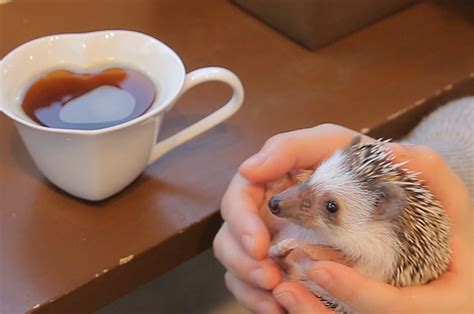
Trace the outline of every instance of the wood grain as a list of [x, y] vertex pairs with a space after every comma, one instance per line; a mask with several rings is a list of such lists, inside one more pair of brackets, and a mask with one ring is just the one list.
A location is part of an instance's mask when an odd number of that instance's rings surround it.
[[[387, 117], [448, 84], [459, 80], [474, 70], [474, 30], [472, 21], [457, 11], [436, 3], [421, 3], [315, 52], [306, 50], [228, 2], [219, 0], [185, 1], [120, 0], [72, 1], [44, 0], [17, 0], [0, 6], [0, 57], [24, 42], [43, 35], [67, 32], [81, 32], [102, 29], [131, 29], [151, 34], [173, 47], [183, 59], [189, 70], [209, 65], [227, 66], [240, 77], [246, 90], [246, 98], [242, 109], [228, 121], [168, 154], [151, 166], [122, 193], [99, 203], [85, 202], [67, 195], [48, 183], [35, 167], [11, 121], [0, 113], [0, 313], [18, 313], [28, 311], [64, 313], [92, 311], [210, 246], [212, 238], [219, 225], [218, 207], [225, 188], [240, 163], [259, 148], [270, 135], [289, 130], [308, 127], [325, 122], [332, 122], [358, 129], [380, 125]], [[195, 88], [185, 95], [167, 116], [161, 135], [166, 136], [202, 117], [229, 98], [230, 91], [217, 82]], [[131, 256], [131, 260], [120, 266], [120, 261]]]

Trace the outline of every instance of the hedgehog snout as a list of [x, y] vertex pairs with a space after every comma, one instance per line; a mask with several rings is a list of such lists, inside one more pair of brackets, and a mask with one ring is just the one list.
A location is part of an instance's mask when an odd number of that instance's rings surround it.
[[280, 204], [281, 199], [275, 196], [274, 196], [270, 198], [268, 202], [268, 206], [272, 214], [276, 215], [280, 214], [281, 210]]

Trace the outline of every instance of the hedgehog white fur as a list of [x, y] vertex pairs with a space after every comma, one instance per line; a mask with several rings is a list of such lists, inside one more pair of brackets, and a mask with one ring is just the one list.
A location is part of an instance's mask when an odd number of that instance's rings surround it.
[[[429, 190], [425, 188], [415, 174], [403, 168], [404, 163], [394, 163], [392, 154], [384, 145], [386, 141], [376, 141], [368, 143], [360, 143], [360, 137], [356, 137], [345, 149], [337, 151], [312, 172], [304, 174], [297, 178], [301, 182], [270, 198], [268, 206], [277, 219], [267, 217], [267, 224], [273, 226], [273, 244], [269, 253], [273, 258], [283, 260], [287, 254], [298, 248], [308, 252], [311, 245], [324, 245], [340, 253], [353, 268], [366, 275], [398, 287], [422, 285], [440, 276], [448, 267], [451, 256], [449, 241], [450, 223], [445, 212]], [[302, 269], [294, 268], [286, 269], [288, 278], [301, 282], [339, 312], [353, 312], [350, 308], [333, 298], [315, 284], [307, 279]]]

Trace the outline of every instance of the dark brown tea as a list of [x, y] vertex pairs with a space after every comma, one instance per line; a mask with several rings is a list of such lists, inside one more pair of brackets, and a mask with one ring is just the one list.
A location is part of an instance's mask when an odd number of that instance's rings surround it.
[[145, 113], [151, 106], [156, 96], [155, 86], [149, 78], [137, 70], [118, 68], [110, 68], [98, 73], [76, 73], [66, 70], [58, 70], [47, 74], [34, 83], [26, 92], [22, 106], [25, 113], [34, 121], [44, 126], [56, 128], [90, 130], [105, 128], [120, 124], [131, 120]]

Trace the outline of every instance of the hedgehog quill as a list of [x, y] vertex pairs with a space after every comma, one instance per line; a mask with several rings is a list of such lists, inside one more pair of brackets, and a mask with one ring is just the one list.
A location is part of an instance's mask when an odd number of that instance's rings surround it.
[[[292, 178], [297, 183], [277, 194], [269, 197], [267, 213], [264, 217], [272, 235], [273, 240], [269, 255], [282, 265], [286, 278], [300, 282], [337, 312], [354, 313], [351, 309], [329, 295], [306, 277], [302, 261], [314, 258], [315, 247], [320, 254], [322, 248], [327, 251], [328, 259], [343, 263], [372, 278], [400, 287], [425, 284], [437, 278], [447, 270], [451, 257], [451, 251], [449, 242], [450, 222], [441, 205], [415, 174], [403, 167], [404, 163], [395, 163], [393, 154], [383, 145], [387, 142], [380, 140], [362, 144], [358, 135], [345, 149], [337, 151], [313, 171], [302, 171]], [[291, 261], [284, 259], [297, 249], [300, 257]]]

